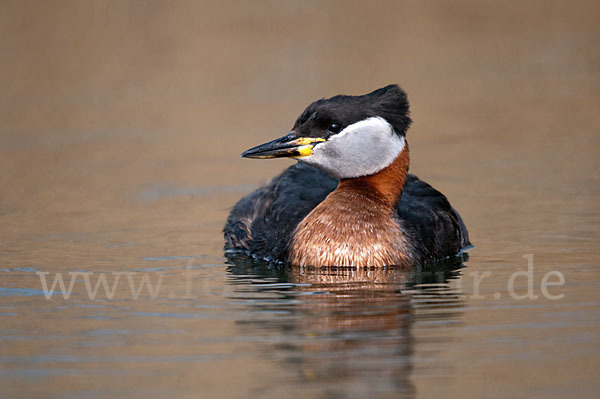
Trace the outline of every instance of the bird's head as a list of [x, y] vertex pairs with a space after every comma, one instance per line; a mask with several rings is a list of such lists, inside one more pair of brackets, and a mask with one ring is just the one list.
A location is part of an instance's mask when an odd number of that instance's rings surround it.
[[299, 159], [308, 164], [321, 169], [333, 176], [342, 179], [371, 175], [389, 166], [405, 147], [405, 134], [411, 123], [409, 116], [409, 104], [405, 93], [398, 85], [389, 85], [364, 95], [358, 96], [339, 95], [326, 99], [318, 100], [309, 105], [297, 119], [290, 133], [282, 137], [250, 149], [242, 153], [242, 157], [263, 159], [268, 158], [289, 157]]

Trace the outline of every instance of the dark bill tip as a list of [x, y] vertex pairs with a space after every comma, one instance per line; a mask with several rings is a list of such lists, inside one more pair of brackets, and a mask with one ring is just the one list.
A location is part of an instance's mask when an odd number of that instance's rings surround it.
[[246, 150], [240, 156], [245, 158], [264, 159], [285, 157], [292, 157], [296, 158], [306, 156], [311, 154], [315, 143], [321, 142], [326, 140], [319, 138], [298, 138], [292, 133], [282, 137]]

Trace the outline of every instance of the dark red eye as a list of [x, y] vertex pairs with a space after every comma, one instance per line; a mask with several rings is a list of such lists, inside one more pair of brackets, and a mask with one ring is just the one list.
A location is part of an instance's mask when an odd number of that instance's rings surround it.
[[333, 123], [329, 126], [328, 131], [329, 131], [333, 133], [339, 133], [341, 130], [341, 126], [337, 123]]

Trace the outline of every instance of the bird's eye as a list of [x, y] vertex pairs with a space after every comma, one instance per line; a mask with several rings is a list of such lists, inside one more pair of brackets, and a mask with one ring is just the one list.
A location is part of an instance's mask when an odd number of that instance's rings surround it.
[[327, 130], [333, 133], [339, 133], [341, 131], [341, 127], [340, 124], [336, 123], [332, 123]]

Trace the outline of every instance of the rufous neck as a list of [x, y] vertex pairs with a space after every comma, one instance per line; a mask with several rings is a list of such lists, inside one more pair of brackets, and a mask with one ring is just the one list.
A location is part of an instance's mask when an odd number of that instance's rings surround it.
[[404, 147], [391, 164], [380, 171], [372, 175], [355, 178], [345, 179], [341, 179], [337, 189], [348, 190], [354, 190], [365, 191], [365, 187], [371, 191], [387, 205], [394, 209], [400, 200], [408, 172], [410, 161], [408, 144], [406, 141]]

